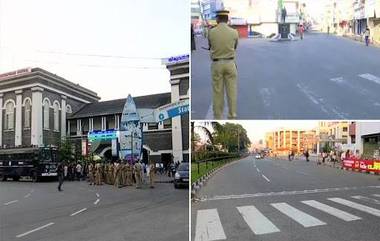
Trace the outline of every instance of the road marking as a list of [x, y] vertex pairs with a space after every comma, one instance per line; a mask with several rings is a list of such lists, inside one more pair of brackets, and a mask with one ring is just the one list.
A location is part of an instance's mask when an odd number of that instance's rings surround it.
[[84, 208], [80, 210], [71, 214], [70, 216], [74, 216], [82, 212], [87, 210], [87, 208]]
[[244, 206], [240, 207], [237, 207], [238, 211], [239, 211], [243, 218], [250, 228], [256, 235], [265, 234], [269, 233], [280, 232], [280, 230], [267, 218], [258, 210], [253, 206]]
[[380, 186], [364, 186], [362, 187], [349, 187], [333, 188], [317, 189], [307, 190], [289, 191], [273, 192], [265, 193], [243, 194], [221, 195], [208, 198], [202, 198], [199, 200], [203, 202], [208, 201], [225, 200], [238, 199], [251, 198], [262, 197], [271, 196], [292, 195], [300, 195], [310, 193], [323, 193], [328, 192], [343, 191], [354, 190], [363, 189], [376, 188], [380, 188]]
[[270, 181], [266, 176], [262, 174], [262, 176], [267, 182], [271, 182]]
[[101, 199], [97, 199], [94, 203], [94, 205], [97, 205], [100, 200]]
[[303, 203], [310, 206], [327, 213], [341, 219], [345, 221], [352, 221], [361, 219], [360, 217], [353, 215], [344, 211], [338, 209], [319, 202], [314, 200], [307, 200], [305, 201], [300, 201]]
[[322, 222], [322, 221], [307, 214], [291, 206], [286, 203], [271, 203], [272, 206], [281, 212], [300, 224], [305, 227], [311, 227], [315, 226], [326, 225], [326, 223]]
[[31, 193], [28, 193], [28, 194], [23, 197], [26, 198], [27, 198], [31, 196]]
[[380, 78], [374, 75], [367, 73], [366, 74], [362, 74], [358, 75], [360, 77], [368, 80], [373, 82], [377, 84], [380, 84]]
[[327, 198], [330, 200], [337, 203], [347, 206], [370, 214], [380, 217], [380, 210], [363, 205], [358, 203], [347, 200], [340, 198]]
[[225, 240], [226, 238], [217, 210], [218, 209], [209, 209], [205, 210], [198, 210], [197, 213], [197, 221], [195, 233], [195, 241], [204, 241], [221, 240]]
[[358, 200], [361, 200], [376, 204], [380, 204], [380, 201], [376, 199], [363, 196], [358, 195], [356, 196], [352, 196], [350, 197]]
[[16, 237], [19, 238], [23, 237], [29, 234], [40, 230], [50, 226], [55, 224], [52, 222], [50, 223], [49, 223], [40, 227], [37, 228], [29, 231], [22, 234], [17, 235]]
[[[206, 115], [205, 120], [211, 120], [215, 119], [214, 116], [213, 108], [213, 104], [211, 101], [211, 105], [210, 103], [209, 108]], [[227, 114], [227, 111], [228, 109], [227, 98], [225, 94], [224, 99], [224, 106], [222, 115], [222, 119], [227, 119], [228, 112]]]
[[99, 193], [96, 193], [96, 195], [99, 199], [100, 196]]
[[3, 204], [6, 206], [7, 206], [14, 203], [18, 202], [18, 200], [14, 200], [6, 203]]
[[344, 82], [346, 81], [342, 78], [344, 77], [338, 77], [334, 78], [329, 79], [333, 82], [339, 83], [339, 84]]
[[373, 194], [373, 196], [378, 197], [380, 197], [380, 194]]
[[256, 167], [257, 172], [260, 172], [260, 170]]

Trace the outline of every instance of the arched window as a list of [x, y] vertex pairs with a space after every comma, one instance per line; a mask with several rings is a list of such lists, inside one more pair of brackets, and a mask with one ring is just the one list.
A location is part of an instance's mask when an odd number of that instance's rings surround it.
[[30, 128], [31, 126], [30, 121], [31, 123], [31, 105], [30, 100], [26, 100], [24, 108], [24, 128]]
[[71, 114], [72, 113], [72, 109], [70, 105], [66, 105], [66, 113], [70, 113]]
[[54, 131], [59, 131], [59, 106], [57, 102], [55, 102], [53, 106], [54, 110]]
[[48, 100], [44, 100], [43, 105], [43, 125], [44, 129], [49, 129], [49, 112], [50, 104]]
[[5, 122], [5, 129], [8, 130], [13, 130], [14, 128], [14, 109], [15, 107], [13, 102], [8, 102], [6, 105]]

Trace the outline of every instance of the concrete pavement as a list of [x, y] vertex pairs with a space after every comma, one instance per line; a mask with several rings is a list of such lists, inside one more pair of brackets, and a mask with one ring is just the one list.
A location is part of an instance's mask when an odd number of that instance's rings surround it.
[[63, 192], [57, 192], [57, 183], [53, 182], [38, 183], [22, 182], [1, 182], [0, 187], [0, 240], [24, 240], [45, 241], [58, 240], [62, 241], [83, 240], [99, 241], [110, 240], [116, 241], [127, 240], [154, 240], [162, 241], [173, 240], [188, 240], [188, 189], [174, 189], [173, 185], [168, 183], [158, 183], [154, 189], [137, 189], [130, 187], [118, 189], [110, 185], [96, 186], [89, 186], [87, 182], [65, 182], [63, 186]]
[[255, 160], [252, 155], [218, 172], [201, 191], [202, 201], [192, 203], [192, 240], [252, 240], [331, 241], [377, 240], [379, 235], [380, 205], [380, 182], [377, 176], [361, 174], [323, 166], [317, 166], [315, 162], [307, 162], [303, 160], [290, 161], [269, 159]]
[[[237, 53], [238, 79], [238, 119], [379, 119], [380, 115], [380, 70], [378, 62], [380, 58], [380, 49], [375, 47], [367, 47], [361, 43], [340, 37], [318, 33], [306, 34], [304, 41], [271, 42], [265, 39], [241, 39], [239, 45]], [[207, 41], [199, 37], [197, 41], [197, 50], [192, 53], [192, 119], [213, 119], [212, 104], [212, 96], [209, 52], [200, 48], [207, 45]]]

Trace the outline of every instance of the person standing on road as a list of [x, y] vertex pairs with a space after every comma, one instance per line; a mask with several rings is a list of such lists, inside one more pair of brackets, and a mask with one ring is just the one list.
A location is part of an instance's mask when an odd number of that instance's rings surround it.
[[217, 21], [218, 25], [209, 31], [208, 42], [209, 40], [209, 47], [212, 63], [211, 68], [213, 91], [213, 103], [214, 119], [222, 119], [222, 117], [224, 106], [224, 89], [226, 89], [229, 110], [228, 115], [228, 119], [235, 119], [237, 115], [236, 113], [237, 105], [237, 70], [235, 56], [236, 58], [236, 51], [239, 36], [237, 31], [227, 25], [229, 11], [223, 10], [216, 12]]
[[61, 189], [64, 179], [64, 168], [62, 163], [59, 163], [57, 167], [57, 171], [58, 181], [59, 182], [58, 187], [58, 191], [62, 191], [62, 189]]
[[142, 179], [141, 174], [142, 166], [140, 162], [139, 161], [135, 163], [134, 168], [135, 173], [136, 185], [136, 189], [142, 188], [141, 187], [141, 183]]
[[307, 149], [305, 152], [305, 157], [307, 162], [309, 162], [309, 153]]
[[300, 35], [300, 39], [303, 40], [304, 36], [304, 30], [305, 30], [302, 24], [299, 26], [299, 30], [298, 30]]
[[155, 170], [155, 166], [154, 162], [151, 162], [149, 166], [149, 180], [150, 188], [154, 188], [154, 184]]
[[369, 46], [370, 35], [370, 31], [368, 27], [367, 27], [364, 33], [366, 46]]

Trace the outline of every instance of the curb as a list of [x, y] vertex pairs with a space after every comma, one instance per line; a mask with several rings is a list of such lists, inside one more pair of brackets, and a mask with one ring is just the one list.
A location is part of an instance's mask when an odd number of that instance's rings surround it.
[[242, 160], [244, 158], [239, 158], [239, 159], [232, 161], [224, 165], [213, 169], [208, 172], [197, 180], [191, 184], [191, 199], [192, 201], [196, 201], [199, 200], [199, 193], [202, 187], [206, 185], [209, 179], [213, 176], [219, 171], [224, 168], [233, 164], [238, 161]]

